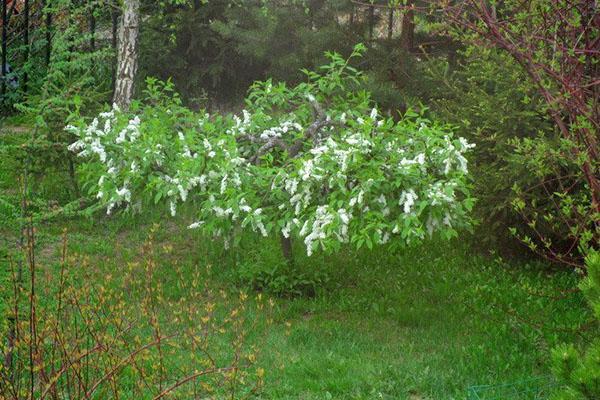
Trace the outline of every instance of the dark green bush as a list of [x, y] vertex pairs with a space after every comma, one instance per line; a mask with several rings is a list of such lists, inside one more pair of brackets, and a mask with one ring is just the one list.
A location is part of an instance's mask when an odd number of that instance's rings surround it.
[[263, 292], [280, 297], [312, 297], [316, 295], [318, 290], [324, 288], [328, 283], [330, 279], [328, 274], [318, 269], [312, 269], [308, 271], [302, 271], [282, 261], [278, 263], [269, 263], [262, 260], [252, 260], [254, 261], [244, 263], [239, 266], [236, 272], [236, 277], [239, 283], [254, 290]]
[[514, 239], [520, 240], [532, 250], [554, 261], [575, 265], [580, 264], [581, 250], [594, 241], [589, 200], [580, 176], [578, 162], [572, 158], [568, 143], [560, 139], [548, 115], [545, 103], [522, 69], [508, 54], [495, 50], [472, 46], [460, 52], [460, 60], [455, 68], [442, 59], [431, 59], [427, 63], [424, 86], [439, 87], [437, 91], [428, 90], [422, 94], [430, 97], [427, 101], [436, 117], [457, 125], [459, 132], [477, 145], [471, 169], [475, 180], [475, 194], [478, 199], [476, 214], [481, 222], [477, 239], [488, 248], [494, 246], [512, 254], [523, 248], [507, 234], [512, 231]]

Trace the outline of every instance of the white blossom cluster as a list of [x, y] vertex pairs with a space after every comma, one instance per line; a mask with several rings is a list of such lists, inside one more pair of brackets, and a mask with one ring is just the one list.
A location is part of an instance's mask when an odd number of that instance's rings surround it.
[[349, 92], [342, 96], [328, 95], [311, 86], [300, 86], [296, 89], [276, 90], [288, 96], [288, 100], [270, 103], [274, 90], [270, 83], [255, 87], [252, 99], [259, 99], [239, 116], [219, 116], [148, 107], [133, 115], [114, 108], [87, 123], [66, 127], [78, 138], [68, 149], [87, 159], [87, 174], [93, 178], [93, 192], [110, 213], [117, 207], [140, 209], [142, 204], [164, 203], [173, 217], [181, 203], [192, 204], [197, 213], [195, 221], [189, 224], [189, 229], [202, 229], [225, 240], [235, 227], [249, 228], [262, 236], [273, 234], [302, 239], [308, 255], [319, 249], [329, 249], [341, 243], [364, 244], [409, 243], [439, 232], [450, 236], [457, 229], [468, 225], [468, 215], [472, 202], [469, 193], [467, 152], [474, 146], [462, 138], [454, 138], [449, 131], [420, 117], [408, 118], [397, 123], [386, 117], [364, 97]]

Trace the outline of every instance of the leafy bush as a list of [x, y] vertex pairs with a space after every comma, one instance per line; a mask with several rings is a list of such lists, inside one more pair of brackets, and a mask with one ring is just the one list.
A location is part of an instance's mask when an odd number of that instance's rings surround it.
[[[592, 5], [584, 2], [581, 7], [569, 7], [567, 1], [554, 1], [541, 0], [524, 3], [517, 1], [502, 2], [493, 11], [483, 2], [469, 2], [457, 13], [449, 9], [450, 30], [458, 39], [470, 42], [472, 47], [492, 46], [497, 51], [502, 51], [512, 61], [509, 65], [523, 76], [522, 82], [532, 88], [547, 120], [552, 122], [552, 131], [534, 135], [535, 139], [518, 143], [518, 160], [531, 170], [536, 182], [518, 189], [517, 210], [525, 217], [529, 229], [518, 236], [533, 250], [552, 261], [577, 267], [583, 265], [582, 255], [600, 243], [600, 187], [599, 154], [597, 148], [597, 129], [600, 125], [597, 102], [599, 81], [594, 79], [598, 72], [592, 67], [596, 60], [595, 47], [596, 41], [595, 28], [591, 22], [594, 16]], [[501, 104], [513, 105], [510, 98]], [[533, 194], [531, 201], [522, 192]], [[557, 52], [558, 47], [570, 50]], [[542, 156], [550, 150], [551, 157]], [[550, 21], [545, 15], [554, 15]], [[566, 27], [557, 30], [556, 26]], [[520, 81], [514, 81], [516, 87]]]
[[[553, 351], [554, 371], [557, 377], [564, 383], [565, 387], [555, 393], [553, 399], [560, 400], [592, 400], [600, 398], [600, 339], [595, 325], [595, 337], [586, 350], [582, 352], [578, 351], [573, 345], [564, 345], [557, 348]], [[583, 281], [580, 286], [588, 301], [596, 317], [600, 321], [600, 252], [592, 251], [586, 256], [586, 263], [588, 275]]]
[[[66, 128], [80, 139], [69, 147], [88, 160], [84, 168], [88, 190], [107, 206], [107, 214], [119, 206], [137, 212], [147, 205], [165, 200], [174, 216], [179, 202], [191, 202], [196, 205], [197, 218], [189, 228], [200, 228], [213, 235], [226, 237], [237, 228], [248, 228], [265, 236], [274, 233], [302, 239], [309, 255], [317, 249], [336, 250], [343, 243], [351, 243], [360, 248], [390, 241], [393, 246], [417, 242], [436, 232], [447, 238], [457, 236], [457, 229], [470, 227], [469, 212], [473, 203], [469, 188], [466, 152], [473, 146], [462, 138], [455, 138], [450, 127], [432, 122], [411, 111], [398, 124], [391, 118], [382, 116], [366, 92], [357, 90], [362, 75], [337, 54], [329, 54], [331, 61], [317, 72], [305, 71], [309, 81], [290, 88], [283, 83], [257, 82], [250, 90], [242, 117], [198, 114], [182, 107], [178, 97], [172, 95], [172, 86], [150, 81], [146, 104], [135, 104], [129, 114], [116, 109], [102, 113], [89, 124], [82, 120]], [[352, 57], [358, 56], [365, 48], [357, 46]]]
[[547, 106], [524, 72], [506, 53], [477, 46], [469, 46], [462, 52], [460, 65], [452, 70], [447, 62], [432, 60], [428, 62], [428, 78], [445, 89], [431, 93], [430, 103], [435, 116], [458, 125], [460, 134], [477, 144], [478, 151], [473, 156], [477, 172], [474, 176], [474, 194], [479, 199], [474, 215], [484, 222], [477, 236], [492, 245], [514, 252], [514, 243], [505, 239], [509, 230], [533, 250], [548, 258], [566, 264], [581, 265], [580, 256], [586, 247], [598, 240], [598, 232], [594, 232], [594, 214], [585, 184], [581, 182], [580, 161], [572, 157], [572, 144], [559, 138], [547, 113]]
[[281, 260], [273, 262], [262, 257], [258, 258], [252, 258], [242, 261], [235, 272], [238, 283], [251, 289], [280, 297], [312, 297], [316, 295], [318, 290], [324, 288], [330, 280], [329, 274], [312, 265], [309, 266], [307, 270], [302, 270], [297, 266]]
[[436, 60], [429, 63], [429, 74], [432, 80], [443, 86], [444, 90], [437, 92], [431, 102], [431, 107], [436, 116], [458, 125], [461, 134], [478, 145], [473, 161], [478, 171], [473, 175], [475, 196], [479, 199], [474, 214], [484, 222], [481, 237], [498, 245], [498, 238], [506, 237], [509, 228], [522, 224], [520, 218], [513, 210], [511, 202], [514, 198], [513, 187], [526, 180], [531, 180], [533, 172], [517, 162], [511, 162], [514, 149], [510, 142], [518, 138], [533, 137], [538, 132], [551, 132], [551, 126], [544, 116], [540, 100], [519, 69], [508, 57], [498, 52], [471, 47], [462, 54], [462, 62], [456, 70], [450, 72], [448, 64]]

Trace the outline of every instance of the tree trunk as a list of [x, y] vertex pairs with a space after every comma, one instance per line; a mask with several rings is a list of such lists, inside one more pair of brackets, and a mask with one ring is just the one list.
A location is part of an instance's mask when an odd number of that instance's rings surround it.
[[388, 40], [392, 38], [393, 34], [393, 30], [394, 14], [394, 9], [391, 7], [390, 6], [388, 13]]
[[286, 261], [289, 265], [293, 265], [293, 261], [292, 244], [291, 238], [290, 237], [286, 237], [282, 235], [280, 237], [280, 241], [282, 252], [283, 255]]
[[6, 91], [6, 87], [7, 61], [6, 57], [7, 29], [7, 24], [8, 20], [7, 15], [7, 0], [2, 0], [2, 26], [1, 49], [1, 82], [0, 103], [4, 103], [4, 95]]
[[119, 31], [119, 40], [117, 54], [117, 70], [113, 102], [123, 109], [127, 109], [130, 105], [133, 94], [133, 86], [137, 70], [138, 52], [139, 14], [139, 0], [125, 0], [124, 5], [123, 14]]
[[29, 38], [29, 21], [30, 13], [29, 0], [24, 0], [24, 27], [23, 40], [25, 48], [24, 51], [24, 65], [25, 65], [23, 77], [23, 92], [27, 94], [28, 82], [28, 72], [29, 64], [28, 66], [29, 58], [30, 47]]
[[48, 7], [48, 0], [46, 0], [45, 5], [45, 27], [46, 43], [45, 60], [47, 68], [50, 64], [51, 54], [52, 42], [51, 44], [52, 39], [52, 35], [51, 31], [52, 27], [52, 15], [50, 10]]
[[96, 48], [95, 42], [96, 30], [96, 20], [94, 12], [95, 12], [95, 7], [96, 6], [92, 5], [90, 11], [89, 21], [90, 35], [90, 48], [91, 52], [95, 52]]
[[375, 20], [375, 8], [372, 6], [370, 6], [369, 9], [369, 41], [372, 41], [373, 39], [374, 30]]
[[414, 31], [415, 27], [414, 18], [414, 9], [413, 11], [414, 0], [407, 0], [406, 6], [402, 20], [401, 33], [400, 40], [402, 49], [409, 51], [414, 47]]

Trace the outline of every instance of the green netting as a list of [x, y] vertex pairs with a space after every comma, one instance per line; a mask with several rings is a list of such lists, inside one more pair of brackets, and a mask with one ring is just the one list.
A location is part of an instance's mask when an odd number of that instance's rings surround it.
[[509, 383], [494, 385], [479, 385], [468, 387], [467, 400], [544, 400], [548, 399], [550, 392], [557, 384], [550, 375]]

